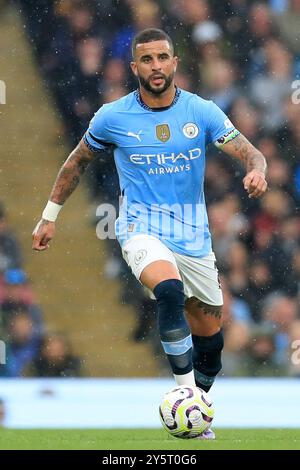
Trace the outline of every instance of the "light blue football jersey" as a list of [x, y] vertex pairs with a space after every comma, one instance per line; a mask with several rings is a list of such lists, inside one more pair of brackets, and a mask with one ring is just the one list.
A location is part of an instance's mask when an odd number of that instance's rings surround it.
[[205, 151], [207, 144], [220, 140], [233, 133], [238, 134], [229, 119], [217, 105], [194, 94], [177, 88], [175, 97], [171, 106], [164, 108], [150, 108], [142, 101], [138, 90], [127, 95], [111, 103], [103, 105], [92, 119], [83, 139], [90, 149], [96, 152], [102, 151], [112, 146], [121, 189], [122, 201], [115, 227], [117, 239], [122, 246], [127, 239], [139, 233], [150, 234], [162, 240], [172, 251], [190, 256], [201, 257], [205, 256], [212, 250], [204, 193]]

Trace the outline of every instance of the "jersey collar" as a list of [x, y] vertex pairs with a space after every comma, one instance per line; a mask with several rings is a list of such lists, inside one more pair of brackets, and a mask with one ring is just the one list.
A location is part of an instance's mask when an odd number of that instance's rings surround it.
[[143, 102], [139, 89], [135, 90], [134, 95], [135, 93], [135, 97], [140, 106], [149, 111], [160, 112], [158, 111], [163, 111], [169, 109], [174, 106], [177, 102], [179, 98], [181, 93], [181, 88], [180, 90], [177, 86], [174, 98], [172, 103], [168, 106], [164, 107], [160, 107], [152, 108]]

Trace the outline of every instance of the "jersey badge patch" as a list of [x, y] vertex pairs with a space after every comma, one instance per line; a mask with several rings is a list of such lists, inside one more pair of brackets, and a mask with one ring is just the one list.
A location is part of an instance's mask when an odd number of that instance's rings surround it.
[[170, 137], [170, 130], [168, 124], [161, 124], [156, 126], [156, 135], [159, 140], [163, 142], [163, 143], [168, 141]]
[[196, 137], [198, 135], [199, 131], [199, 129], [195, 123], [189, 122], [190, 123], [186, 123], [183, 127], [183, 133], [185, 136], [186, 137], [191, 139]]

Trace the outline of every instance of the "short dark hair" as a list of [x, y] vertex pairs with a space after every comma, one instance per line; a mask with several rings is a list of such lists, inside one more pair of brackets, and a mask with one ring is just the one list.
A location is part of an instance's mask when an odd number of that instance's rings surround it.
[[134, 58], [137, 45], [140, 44], [156, 41], [161, 40], [166, 40], [169, 44], [173, 54], [174, 52], [174, 46], [172, 41], [169, 35], [164, 31], [160, 29], [154, 28], [149, 28], [141, 31], [134, 36], [132, 43], [132, 57]]

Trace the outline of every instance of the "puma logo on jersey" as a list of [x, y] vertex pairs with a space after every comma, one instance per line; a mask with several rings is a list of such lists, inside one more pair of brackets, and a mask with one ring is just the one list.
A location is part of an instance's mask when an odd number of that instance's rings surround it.
[[141, 142], [140, 133], [141, 135], [142, 131], [141, 129], [137, 134], [130, 131], [129, 131], [127, 135], [133, 137], [134, 137], [140, 142]]

